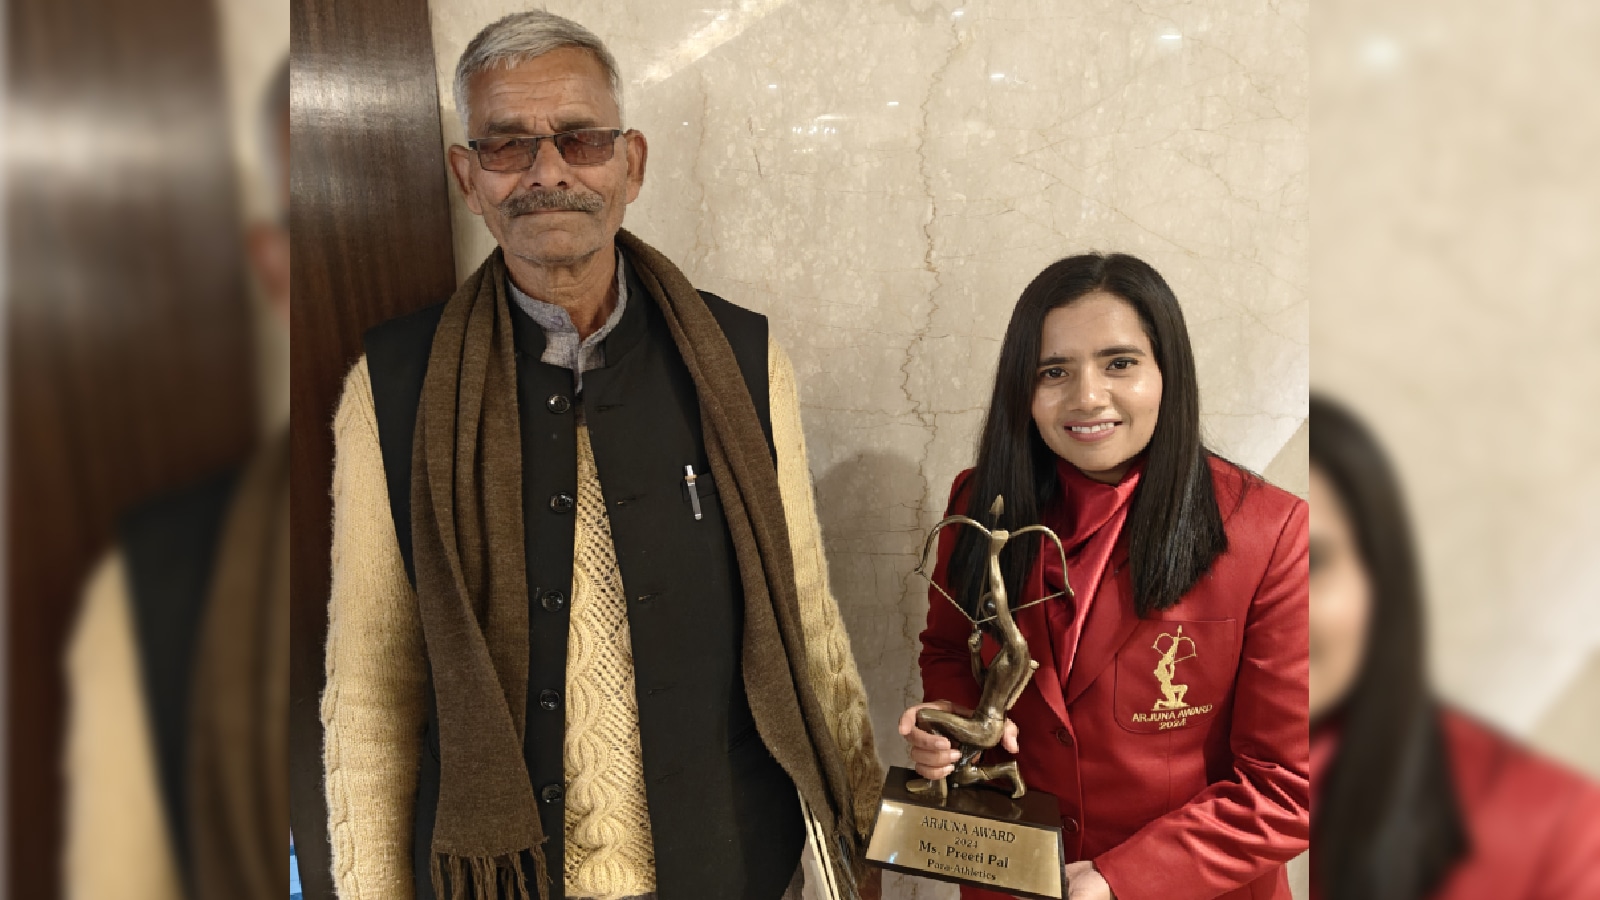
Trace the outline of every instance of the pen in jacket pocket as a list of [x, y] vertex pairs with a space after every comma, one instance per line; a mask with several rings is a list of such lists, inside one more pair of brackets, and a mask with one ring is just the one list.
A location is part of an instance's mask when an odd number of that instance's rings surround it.
[[684, 479], [688, 488], [695, 520], [702, 520], [702, 512], [697, 489], [697, 483], [698, 477], [695, 473], [692, 465], [685, 465], [686, 474]]

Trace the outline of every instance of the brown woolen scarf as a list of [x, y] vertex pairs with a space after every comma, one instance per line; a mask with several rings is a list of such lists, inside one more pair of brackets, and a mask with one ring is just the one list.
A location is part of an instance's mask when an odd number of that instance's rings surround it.
[[225, 518], [197, 647], [190, 702], [189, 755], [190, 881], [196, 900], [279, 900], [284, 886], [283, 863], [289, 835], [288, 797], [289, 531], [289, 440], [286, 432], [264, 446], [245, 469]]
[[[441, 900], [528, 898], [520, 853], [532, 852], [540, 898], [548, 898], [550, 884], [538, 807], [522, 753], [528, 676], [529, 626], [522, 512], [522, 466], [507, 271], [499, 249], [449, 299], [434, 337], [416, 425], [412, 479], [412, 525], [418, 600], [437, 702], [442, 767], [432, 847], [434, 888]], [[704, 300], [671, 261], [624, 230], [616, 241], [663, 315], [698, 392], [704, 441], [735, 548], [746, 606], [741, 664], [748, 701], [760, 735], [821, 823], [842, 884], [851, 884], [865, 838], [856, 830], [846, 769], [809, 678], [788, 535], [771, 451], [732, 349]]]

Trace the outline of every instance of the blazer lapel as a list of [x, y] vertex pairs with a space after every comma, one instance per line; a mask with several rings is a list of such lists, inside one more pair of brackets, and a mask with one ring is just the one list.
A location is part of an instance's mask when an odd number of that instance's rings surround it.
[[1113, 659], [1117, 651], [1129, 638], [1139, 621], [1133, 609], [1126, 543], [1120, 540], [1112, 556], [1110, 577], [1103, 577], [1088, 610], [1084, 614], [1088, 617], [1083, 626], [1075, 653], [1069, 663], [1064, 702], [1068, 706], [1080, 696]]
[[1037, 689], [1047, 705], [1062, 725], [1066, 723], [1066, 702], [1062, 695], [1060, 673], [1050, 637], [1045, 604], [1037, 604], [1019, 612], [1017, 619], [1018, 626], [1026, 640], [1030, 655], [1040, 663], [1030, 685]]

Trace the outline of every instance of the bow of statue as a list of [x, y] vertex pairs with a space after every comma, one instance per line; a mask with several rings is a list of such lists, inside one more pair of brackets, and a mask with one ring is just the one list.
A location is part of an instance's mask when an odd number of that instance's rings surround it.
[[[930, 577], [929, 582], [974, 623], [968, 643], [973, 675], [982, 688], [976, 708], [968, 715], [929, 708], [917, 712], [918, 726], [943, 734], [958, 746], [961, 757], [950, 774], [938, 780], [914, 779], [906, 786], [914, 793], [931, 793], [942, 801], [947, 797], [948, 783], [958, 787], [1001, 778], [1012, 783], [1012, 798], [1021, 798], [1027, 790], [1015, 760], [989, 766], [977, 765], [980, 754], [1000, 743], [1007, 713], [1016, 702], [1039, 665], [1029, 654], [1028, 646], [1013, 616], [1022, 607], [1012, 608], [999, 562], [999, 553], [1010, 540], [1027, 533], [1041, 532], [1060, 554], [1064, 580], [1066, 569], [1064, 549], [1055, 533], [1041, 524], [1014, 530], [991, 529], [966, 516], [951, 516], [939, 522], [928, 536], [917, 572], [927, 578], [924, 565], [941, 529], [953, 523], [977, 528], [987, 536], [987, 587], [975, 608], [982, 619], [974, 618]], [[986, 632], [996, 638], [1000, 648], [986, 667], [982, 660], [982, 636]], [[997, 497], [990, 511], [991, 520], [997, 522], [1003, 511], [1003, 498]], [[1030, 605], [1073, 593], [1069, 583], [1064, 590], [1025, 604]]]

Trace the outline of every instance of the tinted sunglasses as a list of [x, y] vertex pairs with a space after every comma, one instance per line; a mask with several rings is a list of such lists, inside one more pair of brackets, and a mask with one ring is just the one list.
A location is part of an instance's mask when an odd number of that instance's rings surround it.
[[480, 166], [487, 171], [502, 173], [526, 171], [532, 166], [542, 141], [551, 140], [564, 161], [571, 166], [590, 166], [606, 163], [614, 157], [616, 139], [626, 133], [623, 129], [609, 128], [585, 128], [547, 135], [519, 135], [490, 137], [468, 141], [468, 146], [477, 153]]

